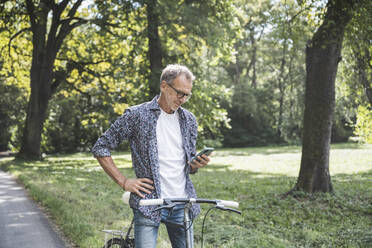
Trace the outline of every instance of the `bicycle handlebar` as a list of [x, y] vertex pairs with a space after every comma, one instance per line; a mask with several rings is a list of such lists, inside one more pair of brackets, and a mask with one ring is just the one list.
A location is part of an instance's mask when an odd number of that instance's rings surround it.
[[[233, 201], [220, 200], [216, 200], [197, 198], [170, 198], [168, 199], [144, 199], [140, 200], [139, 205], [144, 206], [158, 205], [162, 205], [167, 201], [169, 201], [173, 203], [205, 203], [214, 204], [220, 206], [238, 208], [240, 203]], [[123, 201], [127, 204], [129, 204], [130, 192], [125, 192], [122, 197]]]

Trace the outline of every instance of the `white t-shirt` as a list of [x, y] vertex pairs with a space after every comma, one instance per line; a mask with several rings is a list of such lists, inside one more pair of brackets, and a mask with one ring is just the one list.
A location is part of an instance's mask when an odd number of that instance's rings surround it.
[[185, 160], [185, 153], [182, 144], [182, 138], [179, 121], [179, 117], [177, 111], [170, 115], [162, 110], [157, 123], [156, 131], [157, 137], [158, 156], [160, 177], [161, 193], [161, 198], [187, 198], [186, 189]]

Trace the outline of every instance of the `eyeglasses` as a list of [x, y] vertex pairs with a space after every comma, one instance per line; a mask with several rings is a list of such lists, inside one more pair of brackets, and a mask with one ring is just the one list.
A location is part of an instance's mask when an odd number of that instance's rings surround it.
[[192, 93], [187, 94], [178, 90], [171, 85], [170, 84], [166, 84], [170, 87], [177, 93], [177, 97], [180, 99], [181, 99], [185, 98], [185, 102], [189, 100], [191, 98], [192, 94]]

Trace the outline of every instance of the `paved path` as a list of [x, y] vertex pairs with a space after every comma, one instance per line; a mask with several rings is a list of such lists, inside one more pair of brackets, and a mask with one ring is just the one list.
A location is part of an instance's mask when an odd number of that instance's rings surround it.
[[11, 248], [15, 247], [30, 248], [62, 248], [66, 247], [65, 244], [53, 230], [45, 215], [40, 210], [35, 203], [31, 200], [29, 198], [22, 187], [18, 185], [12, 176], [0, 170], [0, 248]]

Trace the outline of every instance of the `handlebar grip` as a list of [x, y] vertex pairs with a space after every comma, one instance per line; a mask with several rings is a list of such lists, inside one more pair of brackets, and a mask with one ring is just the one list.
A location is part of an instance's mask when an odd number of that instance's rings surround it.
[[140, 200], [139, 205], [142, 206], [158, 205], [162, 205], [164, 202], [164, 200], [162, 199], [142, 199], [144, 200]]
[[129, 205], [129, 201], [131, 192], [127, 191], [128, 192], [124, 192], [122, 196], [122, 199], [125, 204]]
[[[162, 199], [142, 199], [141, 201], [140, 199], [139, 205], [142, 206], [158, 205], [162, 205], [164, 202], [164, 200]], [[131, 192], [127, 192], [129, 191], [125, 192], [124, 192], [122, 196], [122, 199], [124, 203], [129, 205], [129, 201]]]
[[221, 204], [226, 207], [230, 207], [237, 208], [239, 207], [239, 202], [231, 201], [220, 200], [220, 204]]

